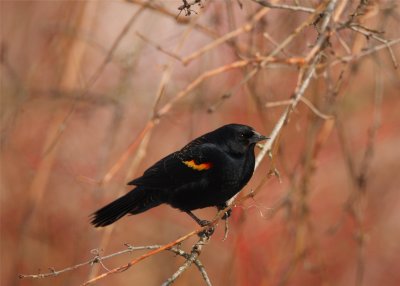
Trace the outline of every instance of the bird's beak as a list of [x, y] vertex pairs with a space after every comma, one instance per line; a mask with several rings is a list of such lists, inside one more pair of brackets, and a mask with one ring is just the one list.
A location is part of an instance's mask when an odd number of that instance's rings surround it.
[[253, 135], [250, 139], [251, 144], [252, 143], [256, 143], [263, 140], [269, 139], [271, 138], [263, 135], [262, 135], [259, 133], [255, 131], [253, 131], [254, 134]]

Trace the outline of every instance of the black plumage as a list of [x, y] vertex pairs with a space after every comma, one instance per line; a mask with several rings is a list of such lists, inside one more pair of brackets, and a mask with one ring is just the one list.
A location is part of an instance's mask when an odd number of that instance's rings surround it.
[[195, 139], [180, 150], [165, 157], [146, 170], [142, 176], [133, 180], [127, 184], [137, 186], [125, 195], [112, 202], [94, 213], [92, 223], [96, 227], [109, 225], [127, 214], [138, 214], [164, 203], [186, 212], [200, 224], [204, 223], [191, 213], [192, 210], [213, 206], [222, 209], [226, 206], [226, 202], [245, 186], [253, 174], [255, 162], [254, 148], [256, 143], [267, 138], [256, 132], [249, 126], [237, 124], [228, 124]]

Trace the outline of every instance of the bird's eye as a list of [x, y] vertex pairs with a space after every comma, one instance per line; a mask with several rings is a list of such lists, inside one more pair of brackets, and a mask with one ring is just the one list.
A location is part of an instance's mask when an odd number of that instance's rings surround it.
[[241, 132], [239, 136], [240, 136], [240, 139], [247, 141], [251, 136], [249, 133], [245, 132]]

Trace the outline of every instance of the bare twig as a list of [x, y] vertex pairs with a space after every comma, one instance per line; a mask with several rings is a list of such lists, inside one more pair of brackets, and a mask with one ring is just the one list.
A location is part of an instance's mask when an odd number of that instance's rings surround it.
[[141, 32], [136, 31], [136, 35], [144, 41], [151, 44], [155, 48], [163, 53], [164, 53], [169, 56], [179, 61], [182, 61], [181, 57], [173, 53], [166, 50], [160, 45], [152, 41], [145, 36], [140, 33]]
[[[161, 285], [166, 286], [170, 285], [173, 283], [191, 266], [191, 264], [198, 260], [199, 255], [200, 255], [204, 245], [208, 243], [209, 239], [207, 236], [202, 236], [199, 240], [194, 246], [193, 244], [192, 250], [190, 254], [186, 259], [186, 260], [182, 266], [169, 278]], [[206, 281], [207, 285], [211, 285], [211, 283], [206, 272], [205, 271], [203, 266], [201, 265], [196, 265], [202, 270], [201, 272], [205, 281]]]
[[[97, 263], [102, 264], [102, 262], [115, 257], [126, 254], [129, 254], [133, 252], [145, 250], [155, 250], [164, 246], [160, 245], [153, 245], [139, 246], [135, 246], [128, 244], [124, 244], [127, 248], [123, 250], [107, 255], [103, 256], [99, 255], [100, 251], [97, 249], [91, 251], [94, 256], [93, 258], [87, 261], [60, 270], [56, 270], [53, 268], [48, 268], [52, 271], [46, 273], [32, 274], [20, 274], [19, 276], [20, 278], [39, 279], [57, 276], [66, 272], [72, 271], [85, 266], [92, 266]], [[181, 249], [174, 247], [165, 250], [172, 252], [177, 255], [181, 256], [187, 260], [191, 254], [187, 253]], [[200, 260], [194, 259], [193, 261], [202, 273], [202, 275], [208, 277]], [[198, 244], [203, 243], [203, 239], [196, 243]]]
[[[167, 9], [158, 3], [154, 1], [150, 2], [149, 1], [137, 0], [123, 0], [123, 1], [139, 5], [147, 9], [155, 12], [159, 14], [170, 18], [177, 22], [179, 24], [187, 25], [188, 24], [192, 24], [192, 19], [188, 17], [177, 17], [177, 16], [176, 12], [172, 12]], [[195, 29], [210, 37], [215, 38], [219, 37], [218, 33], [205, 26], [198, 23], [194, 23], [193, 25], [194, 29]]]
[[390, 41], [380, 37], [375, 33], [377, 32], [371, 31], [369, 30], [364, 27], [357, 25], [349, 25], [349, 28], [366, 36], [367, 37], [371, 37], [376, 40], [382, 43], [384, 43], [388, 50], [392, 61], [395, 68], [396, 68], [397, 70], [398, 66], [397, 60], [391, 47], [391, 45], [389, 45]]
[[[308, 107], [309, 107], [311, 111], [319, 117], [325, 120], [331, 119], [335, 116], [331, 115], [327, 115], [318, 110], [312, 103], [311, 101], [304, 97], [301, 97], [300, 100], [302, 102]], [[266, 103], [265, 106], [267, 108], [281, 106], [286, 106], [291, 104], [293, 100], [282, 100], [284, 101], [270, 102]]]
[[201, 0], [191, 0], [193, 1], [187, 0], [182, 0], [183, 4], [177, 8], [179, 9], [177, 10], [184, 11], [185, 11], [185, 16], [190, 16], [193, 11], [196, 15], [197, 14], [196, 11], [192, 10], [192, 6], [194, 5], [198, 5], [200, 6], [202, 5]]
[[97, 276], [90, 280], [89, 280], [82, 284], [83, 285], [88, 285], [98, 281], [112, 274], [123, 272], [139, 262], [145, 259], [161, 252], [181, 243], [182, 242], [195, 235], [207, 229], [210, 226], [205, 226], [207, 227], [202, 227], [195, 230], [179, 238], [174, 241], [164, 245], [159, 248], [153, 250], [139, 257], [132, 260], [128, 263], [124, 265], [120, 266], [100, 275]]
[[238, 36], [243, 33], [251, 31], [255, 26], [257, 22], [259, 22], [269, 11], [268, 7], [263, 9], [261, 9], [258, 13], [253, 16], [251, 20], [243, 25], [243, 26], [220, 37], [214, 41], [208, 44], [202, 48], [183, 58], [182, 61], [185, 65], [202, 55], [208, 51], [228, 41], [233, 38]]
[[352, 55], [344, 56], [330, 63], [330, 67], [340, 63], [347, 63], [358, 60], [361, 58], [365, 57], [374, 53], [378, 51], [387, 48], [389, 45], [390, 47], [399, 43], [400, 43], [400, 38], [398, 38], [381, 45], [377, 45], [373, 47], [363, 51], [357, 54]]
[[315, 9], [307, 7], [299, 6], [295, 6], [283, 4], [275, 4], [270, 2], [272, 1], [260, 0], [252, 0], [252, 1], [265, 7], [278, 9], [282, 9], [286, 10], [303, 12], [310, 13], [314, 13], [315, 11]]

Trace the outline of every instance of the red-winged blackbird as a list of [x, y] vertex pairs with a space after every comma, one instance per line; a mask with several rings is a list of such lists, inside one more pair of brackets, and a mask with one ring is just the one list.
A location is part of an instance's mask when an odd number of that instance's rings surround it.
[[91, 223], [96, 227], [109, 225], [127, 214], [138, 214], [164, 203], [168, 204], [187, 213], [202, 226], [206, 225], [208, 221], [203, 221], [197, 218], [191, 211], [196, 209], [214, 206], [220, 210], [226, 208], [226, 202], [245, 186], [253, 174], [255, 162], [254, 148], [256, 143], [268, 138], [258, 133], [248, 125], [230, 124], [221, 127], [194, 140], [180, 150], [165, 157], [146, 170], [142, 176], [127, 184], [136, 186], [133, 190], [95, 212]]

